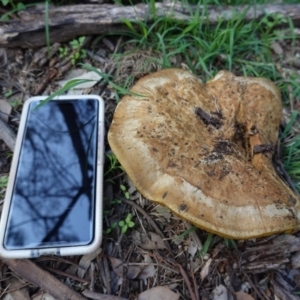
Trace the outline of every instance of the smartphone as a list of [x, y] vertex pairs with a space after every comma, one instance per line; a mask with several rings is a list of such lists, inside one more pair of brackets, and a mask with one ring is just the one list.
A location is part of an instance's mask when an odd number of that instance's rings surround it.
[[80, 255], [94, 251], [100, 246], [102, 238], [102, 201], [104, 146], [104, 102], [99, 96], [89, 95], [61, 96], [45, 102], [46, 97], [35, 97], [27, 100], [24, 105], [20, 122], [12, 164], [1, 217], [0, 228], [0, 256], [7, 258], [31, 258], [46, 254], [65, 255]]

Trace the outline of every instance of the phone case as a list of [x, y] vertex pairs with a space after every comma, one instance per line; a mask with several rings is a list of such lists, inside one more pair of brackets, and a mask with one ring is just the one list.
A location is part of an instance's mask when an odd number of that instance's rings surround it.
[[56, 100], [62, 100], [67, 99], [80, 101], [82, 99], [95, 99], [99, 102], [98, 127], [98, 137], [97, 156], [96, 177], [97, 179], [96, 188], [94, 234], [94, 241], [88, 245], [71, 246], [50, 248], [37, 248], [22, 250], [6, 250], [3, 245], [8, 216], [11, 203], [13, 190], [18, 163], [28, 111], [30, 102], [38, 100], [43, 100], [47, 98], [47, 96], [41, 96], [30, 98], [25, 102], [22, 113], [18, 132], [16, 142], [14, 154], [12, 161], [7, 188], [0, 223], [0, 256], [4, 258], [30, 258], [52, 254], [63, 256], [70, 255], [81, 255], [95, 251], [100, 245], [102, 241], [102, 234], [103, 206], [102, 202], [103, 188], [103, 176], [104, 154], [104, 114], [105, 110], [104, 106], [104, 102], [102, 98], [96, 95], [70, 95], [66, 96], [60, 96], [53, 98]]

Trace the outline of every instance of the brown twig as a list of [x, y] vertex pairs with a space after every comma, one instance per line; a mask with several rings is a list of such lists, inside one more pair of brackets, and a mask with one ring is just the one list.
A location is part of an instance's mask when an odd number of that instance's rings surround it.
[[194, 274], [193, 270], [191, 269], [190, 271], [193, 282], [195, 294], [196, 300], [197, 300], [201, 299], [199, 298], [199, 294], [197, 286], [197, 284]]
[[50, 272], [67, 277], [74, 279], [76, 281], [84, 283], [88, 283], [89, 285], [90, 281], [87, 280], [71, 274], [65, 272], [60, 270], [49, 267], [44, 266], [43, 268], [49, 271]]
[[180, 273], [182, 276], [187, 286], [190, 296], [192, 300], [197, 300], [197, 299], [193, 291], [192, 287], [190, 283], [190, 281], [185, 271], [181, 265], [177, 263], [174, 263], [175, 266], [179, 269]]
[[50, 274], [38, 266], [33, 262], [27, 259], [4, 259], [4, 263], [8, 265], [11, 270], [22, 277], [26, 280], [39, 287], [50, 294], [55, 298], [59, 300], [64, 300], [68, 299], [77, 300], [85, 300], [82, 296], [65, 285], [60, 281]]

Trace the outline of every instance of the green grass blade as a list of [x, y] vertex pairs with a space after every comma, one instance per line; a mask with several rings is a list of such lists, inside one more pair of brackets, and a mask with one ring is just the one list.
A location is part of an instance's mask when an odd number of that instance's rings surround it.
[[45, 0], [45, 36], [47, 48], [48, 53], [48, 57], [50, 57], [50, 38], [49, 17], [49, 4], [48, 0]]
[[51, 100], [69, 90], [79, 85], [84, 83], [93, 81], [94, 83], [94, 80], [84, 79], [73, 79], [75, 80], [71, 80], [64, 85], [63, 87], [40, 102], [35, 108], [35, 110], [39, 108], [47, 103]]
[[291, 116], [288, 124], [286, 125], [282, 134], [282, 137], [285, 137], [291, 129], [299, 113], [297, 112], [299, 111], [293, 111], [291, 114]]

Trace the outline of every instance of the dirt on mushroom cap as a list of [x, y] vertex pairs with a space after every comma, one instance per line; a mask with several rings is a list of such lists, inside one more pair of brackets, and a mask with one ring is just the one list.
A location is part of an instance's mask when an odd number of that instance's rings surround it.
[[220, 71], [214, 79], [205, 84], [188, 71], [179, 69], [167, 69], [147, 76], [138, 81], [131, 91], [139, 96], [127, 95], [118, 104], [108, 136], [111, 148], [140, 192], [149, 199], [167, 206], [179, 216], [208, 231], [230, 238], [243, 239], [268, 235], [280, 232], [290, 232], [299, 229], [299, 206], [300, 200], [278, 176], [272, 164], [273, 148], [277, 141], [282, 108], [280, 93], [276, 86], [268, 80], [260, 78], [235, 77], [231, 72]]

